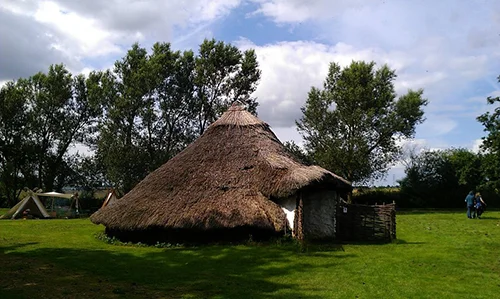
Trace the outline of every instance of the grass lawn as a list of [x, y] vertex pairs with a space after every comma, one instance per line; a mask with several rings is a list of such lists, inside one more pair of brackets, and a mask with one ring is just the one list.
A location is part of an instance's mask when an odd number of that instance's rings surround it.
[[195, 248], [164, 248], [121, 246], [107, 244], [94, 238], [96, 233], [103, 231], [103, 227], [94, 225], [88, 219], [66, 220], [0, 220], [0, 298], [498, 298], [500, 291], [500, 212], [487, 212], [482, 220], [468, 220], [464, 213], [451, 212], [401, 213], [397, 216], [398, 241], [392, 244], [376, 245], [353, 244], [338, 246], [309, 246], [303, 253], [295, 244], [273, 245], [206, 246]]

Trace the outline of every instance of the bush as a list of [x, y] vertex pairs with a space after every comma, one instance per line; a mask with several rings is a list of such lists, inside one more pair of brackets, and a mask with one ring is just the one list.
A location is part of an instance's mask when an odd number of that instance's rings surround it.
[[398, 208], [415, 208], [420, 207], [416, 201], [412, 200], [412, 198], [401, 192], [400, 188], [390, 187], [380, 187], [378, 188], [362, 188], [356, 189], [353, 193], [353, 203], [360, 204], [372, 205], [379, 204], [389, 204], [395, 202]]
[[82, 210], [86, 213], [90, 214], [96, 211], [102, 206], [104, 199], [105, 198], [96, 198], [93, 191], [82, 191], [79, 195], [79, 202]]

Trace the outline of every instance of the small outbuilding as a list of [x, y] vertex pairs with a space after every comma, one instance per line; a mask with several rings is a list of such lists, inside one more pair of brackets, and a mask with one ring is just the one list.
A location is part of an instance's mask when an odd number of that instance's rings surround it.
[[249, 239], [264, 239], [289, 233], [298, 239], [319, 240], [335, 238], [336, 224], [336, 209], [339, 196], [352, 190], [351, 184], [344, 179], [318, 166], [306, 166], [290, 153], [277, 138], [268, 125], [238, 105], [233, 105], [194, 142], [179, 154], [151, 173], [118, 201], [103, 207], [91, 216], [92, 222], [105, 225], [107, 235], [127, 241], [156, 242], [196, 242], [233, 241]]

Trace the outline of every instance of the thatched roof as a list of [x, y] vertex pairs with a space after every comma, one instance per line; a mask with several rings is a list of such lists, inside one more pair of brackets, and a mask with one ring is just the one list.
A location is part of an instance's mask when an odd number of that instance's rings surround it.
[[207, 129], [205, 133], [183, 151], [146, 177], [133, 189], [118, 201], [113, 204], [102, 208], [90, 217], [95, 224], [104, 224], [107, 228], [121, 230], [139, 230], [160, 228], [173, 229], [193, 228], [202, 230], [250, 226], [262, 229], [282, 231], [286, 224], [285, 216], [281, 208], [268, 198], [279, 198], [287, 196], [304, 187], [314, 184], [326, 185], [331, 188], [351, 188], [350, 183], [319, 166], [305, 166], [289, 153], [271, 130], [268, 125], [239, 106], [234, 105]]

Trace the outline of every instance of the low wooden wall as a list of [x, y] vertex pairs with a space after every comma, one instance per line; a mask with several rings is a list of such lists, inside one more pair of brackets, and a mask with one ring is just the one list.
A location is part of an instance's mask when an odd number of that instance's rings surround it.
[[337, 205], [337, 226], [336, 239], [343, 241], [378, 241], [389, 242], [396, 239], [396, 215], [395, 204], [374, 205], [342, 204]]

